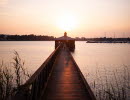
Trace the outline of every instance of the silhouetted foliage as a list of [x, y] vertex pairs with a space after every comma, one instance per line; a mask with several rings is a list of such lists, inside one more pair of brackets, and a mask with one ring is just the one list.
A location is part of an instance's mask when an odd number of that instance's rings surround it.
[[15, 55], [14, 59], [12, 63], [8, 65], [9, 64], [4, 64], [2, 60], [2, 63], [0, 65], [0, 100], [8, 100], [14, 92], [18, 90], [21, 84], [22, 85], [30, 76], [27, 71], [24, 67], [24, 63], [21, 59], [18, 53], [16, 51], [14, 53]]
[[37, 35], [31, 34], [29, 35], [0, 35], [0, 41], [51, 41], [55, 39], [53, 36], [43, 36], [45, 35], [41, 36], [43, 35]]
[[[0, 41], [54, 41], [55, 39], [55, 37], [53, 36], [36, 35], [32, 34], [28, 35], [8, 35], [0, 34]], [[103, 42], [101, 41], [107, 41], [111, 42], [116, 41], [114, 42], [118, 41], [125, 42], [130, 42], [130, 38], [129, 37], [125, 38], [114, 38], [108, 37], [110, 38], [106, 37], [92, 38], [80, 37], [82, 38], [78, 37], [75, 37], [75, 40], [78, 41], [90, 41], [101, 42], [99, 41]]]

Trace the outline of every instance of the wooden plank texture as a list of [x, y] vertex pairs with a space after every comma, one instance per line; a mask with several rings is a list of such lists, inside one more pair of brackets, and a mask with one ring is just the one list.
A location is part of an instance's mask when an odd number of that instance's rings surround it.
[[82, 79], [80, 75], [80, 73], [77, 69], [71, 57], [69, 52], [65, 49], [63, 47], [60, 52], [56, 59], [55, 64], [54, 62], [53, 70], [50, 77], [47, 85], [42, 97], [42, 100], [92, 100], [92, 99], [86, 88]]

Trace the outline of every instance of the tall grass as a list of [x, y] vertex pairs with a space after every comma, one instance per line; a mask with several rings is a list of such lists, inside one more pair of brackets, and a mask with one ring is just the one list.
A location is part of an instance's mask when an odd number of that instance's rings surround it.
[[91, 83], [92, 90], [93, 90], [95, 95], [97, 99], [98, 100], [129, 100], [130, 98], [130, 77], [129, 70], [128, 66], [123, 65], [125, 66], [123, 66], [123, 71], [121, 72], [117, 71], [119, 70], [114, 70], [112, 73], [112, 75], [108, 75], [111, 73], [106, 71], [108, 70], [104, 69], [105, 76], [102, 76], [101, 72], [102, 73], [99, 69], [98, 70], [97, 68], [95, 80]]
[[9, 98], [13, 92], [17, 91], [19, 89], [20, 85], [21, 85], [31, 76], [27, 73], [29, 72], [24, 68], [24, 63], [21, 59], [18, 53], [18, 52], [15, 51], [14, 54], [15, 55], [13, 59], [13, 62], [11, 62], [8, 64], [6, 63], [5, 65], [3, 61], [1, 62], [0, 69], [0, 100], [5, 100], [9, 99]]

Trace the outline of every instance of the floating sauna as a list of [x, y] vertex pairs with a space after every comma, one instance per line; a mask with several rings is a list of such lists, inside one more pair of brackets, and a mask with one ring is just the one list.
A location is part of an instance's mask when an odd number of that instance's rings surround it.
[[67, 31], [66, 33], [65, 31], [64, 36], [60, 37], [55, 39], [55, 48], [57, 48], [58, 47], [60, 43], [65, 43], [69, 49], [70, 51], [74, 51], [75, 47], [75, 39], [67, 36]]

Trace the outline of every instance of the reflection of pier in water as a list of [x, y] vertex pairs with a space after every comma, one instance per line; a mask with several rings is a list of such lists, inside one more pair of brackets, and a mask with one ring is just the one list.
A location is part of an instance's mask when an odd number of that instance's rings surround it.
[[[61, 38], [66, 38], [66, 32], [64, 36], [65, 37], [58, 38], [55, 42], [56, 49], [52, 52], [52, 53], [41, 66], [30, 78], [25, 84], [21, 86], [19, 90], [16, 92], [12, 98], [14, 100], [96, 100], [94, 95], [84, 77], [78, 66], [72, 56], [70, 52], [70, 50], [74, 50], [75, 46], [75, 40], [71, 40], [65, 41], [67, 40], [61, 40]], [[69, 50], [68, 48], [69, 46]]]

